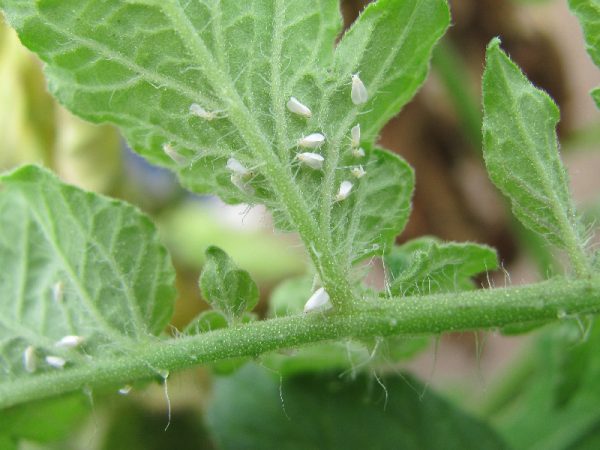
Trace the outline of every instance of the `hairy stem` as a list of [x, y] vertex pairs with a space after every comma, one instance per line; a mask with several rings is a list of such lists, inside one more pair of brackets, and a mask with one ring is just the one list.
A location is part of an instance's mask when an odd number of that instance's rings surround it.
[[28, 376], [0, 385], [0, 409], [24, 402], [62, 394], [87, 387], [95, 388], [121, 385], [136, 380], [154, 377], [161, 371], [175, 370], [229, 358], [246, 356], [255, 357], [265, 352], [335, 339], [398, 335], [437, 334], [449, 331], [502, 327], [508, 325], [542, 321], [600, 312], [600, 277], [584, 280], [557, 279], [524, 287], [505, 288], [415, 297], [366, 300], [352, 311], [343, 313], [298, 315], [263, 321], [189, 337], [144, 343], [135, 348], [123, 349], [124, 356], [99, 358], [85, 365], [69, 367], [64, 370]]

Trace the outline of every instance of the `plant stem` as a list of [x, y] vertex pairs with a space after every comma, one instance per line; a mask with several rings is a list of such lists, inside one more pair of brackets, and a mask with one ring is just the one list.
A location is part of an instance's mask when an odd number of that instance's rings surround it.
[[64, 370], [26, 376], [0, 384], [0, 409], [24, 402], [58, 395], [88, 387], [93, 388], [117, 386], [137, 380], [156, 377], [159, 371], [181, 369], [233, 357], [255, 357], [265, 352], [334, 339], [378, 337], [396, 335], [437, 334], [448, 331], [502, 327], [508, 325], [600, 312], [600, 277], [584, 280], [557, 279], [524, 287], [483, 290], [416, 297], [365, 300], [351, 312], [326, 314], [312, 313], [273, 319], [206, 333], [200, 335], [157, 342], [145, 342], [123, 350], [123, 356], [98, 357], [85, 365], [68, 367]]

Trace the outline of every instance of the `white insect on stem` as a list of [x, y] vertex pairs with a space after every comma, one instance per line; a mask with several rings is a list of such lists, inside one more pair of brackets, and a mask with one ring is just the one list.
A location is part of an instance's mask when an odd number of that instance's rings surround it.
[[37, 358], [35, 348], [30, 345], [25, 348], [23, 355], [23, 363], [25, 370], [29, 373], [34, 373], [37, 368]]
[[163, 144], [163, 150], [165, 154], [169, 157], [177, 164], [181, 166], [186, 165], [187, 163], [187, 158], [186, 158], [179, 153], [174, 147], [172, 143], [167, 142]]
[[63, 369], [66, 363], [66, 361], [64, 358], [57, 356], [50, 355], [45, 357], [45, 360], [47, 364], [54, 368], [59, 369]]
[[360, 78], [358, 73], [352, 75], [352, 81], [351, 96], [352, 102], [356, 105], [360, 105], [366, 103], [368, 99], [368, 94], [366, 88], [364, 84]]
[[360, 124], [358, 124], [351, 128], [351, 145], [353, 149], [359, 148], [361, 137]]
[[345, 200], [349, 196], [353, 186], [353, 183], [347, 180], [346, 180], [341, 183], [337, 194], [335, 198], [336, 201], [341, 201]]
[[74, 335], [65, 336], [55, 343], [55, 347], [61, 348], [65, 348], [70, 349], [78, 347], [85, 341], [85, 337]]
[[211, 121], [215, 119], [223, 117], [221, 114], [224, 111], [217, 110], [219, 111], [209, 111], [204, 108], [200, 105], [196, 103], [192, 103], [189, 108], [189, 111], [191, 115], [207, 120], [207, 121]]
[[351, 173], [355, 178], [359, 179], [366, 175], [366, 172], [362, 166], [363, 165], [359, 165], [359, 166], [354, 167], [351, 169]]
[[365, 156], [365, 152], [363, 148], [354, 148], [353, 147], [352, 152], [353, 157], [358, 158], [356, 159], [361, 158]]
[[307, 313], [319, 311], [324, 311], [332, 308], [333, 306], [331, 302], [328, 294], [323, 287], [317, 289], [308, 300], [304, 306], [304, 312]]
[[309, 167], [313, 169], [318, 170], [322, 169], [324, 158], [322, 155], [315, 153], [307, 152], [303, 152], [305, 153], [300, 153], [295, 156], [300, 162]]
[[297, 98], [291, 97], [289, 101], [288, 101], [286, 105], [288, 110], [293, 113], [299, 115], [303, 117], [308, 118], [312, 117], [312, 113], [310, 109], [305, 105], [300, 102]]
[[299, 147], [310, 148], [317, 148], [321, 146], [325, 141], [325, 136], [320, 133], [314, 133], [307, 136], [300, 138], [297, 143]]

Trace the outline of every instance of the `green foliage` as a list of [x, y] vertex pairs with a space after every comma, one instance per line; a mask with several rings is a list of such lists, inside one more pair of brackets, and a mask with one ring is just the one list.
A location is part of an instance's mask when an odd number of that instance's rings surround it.
[[503, 442], [490, 428], [461, 411], [429, 390], [421, 397], [424, 387], [410, 377], [386, 377], [379, 381], [373, 377], [361, 376], [351, 382], [325, 374], [279, 379], [251, 364], [231, 377], [218, 379], [216, 386], [214, 403], [209, 411], [209, 425], [221, 449], [277, 448], [286, 450], [299, 449], [388, 449], [392, 448], [413, 449], [505, 449]]
[[[449, 23], [448, 8], [444, 0], [381, 0], [368, 6], [334, 50], [332, 45], [341, 28], [338, 0], [251, 1], [242, 4], [236, 1], [175, 3], [156, 0], [134, 3], [115, 0], [101, 3], [81, 0], [30, 2], [2, 0], [0, 4], [25, 43], [46, 62], [51, 91], [74, 112], [93, 122], [111, 121], [119, 126], [133, 148], [149, 160], [177, 171], [184, 185], [194, 191], [215, 193], [228, 202], [264, 203], [274, 211], [280, 227], [299, 231], [331, 296], [350, 295], [343, 275], [324, 259], [336, 259], [345, 270], [356, 260], [386, 251], [407, 220], [413, 177], [405, 162], [379, 149], [357, 159], [350, 154], [350, 128], [360, 122], [364, 146], [374, 141], [382, 126], [412, 97], [426, 76], [431, 50]], [[296, 160], [298, 138], [318, 131], [327, 139], [320, 151], [326, 160], [322, 171], [307, 168]], [[360, 164], [367, 170], [366, 179], [355, 181], [349, 201], [335, 201], [341, 181], [351, 179], [348, 164]], [[357, 107], [350, 99], [351, 74], [359, 73], [370, 95], [366, 104]], [[313, 110], [309, 120], [287, 111], [285, 104], [292, 95]], [[225, 164], [232, 156], [246, 168], [243, 176], [230, 171]], [[201, 118], [189, 112], [195, 102], [207, 112]], [[391, 176], [390, 169], [398, 170], [397, 176]]]
[[[572, 11], [577, 17], [581, 25], [587, 46], [587, 50], [595, 64], [600, 67], [600, 0], [569, 0], [569, 6]], [[596, 88], [592, 90], [591, 94], [595, 101], [599, 109], [600, 107], [600, 88]]]
[[483, 272], [494, 270], [498, 267], [497, 255], [493, 249], [484, 245], [469, 243], [443, 243], [436, 238], [428, 237], [423, 237], [393, 248], [391, 254], [384, 259], [391, 278], [388, 294], [405, 296], [417, 294], [466, 290], [474, 288], [471, 278]]
[[171, 317], [175, 292], [173, 287], [174, 273], [166, 251], [158, 241], [156, 229], [148, 219], [131, 206], [63, 184], [47, 170], [34, 166], [26, 166], [0, 177], [0, 310], [0, 369], [5, 381], [26, 375], [23, 358], [25, 349], [32, 345], [39, 372], [56, 370], [43, 361], [46, 355], [57, 355], [66, 359], [69, 364], [86, 364], [86, 358], [76, 349], [58, 348], [55, 343], [68, 334], [82, 336], [86, 355], [96, 355], [122, 351], [135, 342], [146, 341], [163, 330]]
[[597, 406], [600, 399], [600, 386], [597, 381], [600, 374], [600, 358], [597, 351], [600, 340], [600, 327], [596, 325], [590, 329], [585, 319], [577, 317], [564, 317], [565, 323], [548, 329], [536, 340], [534, 349], [527, 356], [530, 367], [527, 375], [520, 378], [516, 384], [516, 389], [508, 394], [508, 401], [502, 410], [496, 414], [494, 420], [509, 443], [516, 449], [538, 450], [581, 449], [592, 449], [598, 441], [598, 431], [600, 427], [600, 417]]
[[206, 261], [200, 279], [200, 286], [204, 297], [213, 308], [224, 313], [231, 321], [240, 319], [245, 311], [250, 311], [256, 306], [259, 296], [258, 287], [247, 271], [238, 268], [225, 252], [217, 247], [212, 246], [206, 249]]
[[567, 175], [559, 157], [555, 126], [559, 119], [558, 108], [546, 93], [532, 86], [519, 69], [500, 48], [500, 39], [493, 39], [488, 46], [486, 56], [486, 66], [483, 77], [483, 102], [484, 110], [483, 133], [485, 162], [492, 181], [511, 201], [514, 214], [526, 227], [543, 236], [547, 241], [568, 251], [574, 266], [580, 275], [588, 272], [588, 261], [583, 249], [584, 240], [569, 191]]

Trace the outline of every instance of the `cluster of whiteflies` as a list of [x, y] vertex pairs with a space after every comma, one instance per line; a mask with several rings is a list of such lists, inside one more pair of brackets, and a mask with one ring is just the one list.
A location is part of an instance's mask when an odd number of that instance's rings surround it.
[[[313, 170], [322, 170], [325, 159], [317, 150], [327, 141], [325, 135], [319, 132], [300, 137], [297, 141], [297, 146], [302, 149], [313, 150], [311, 151], [303, 151], [296, 154], [296, 159], [304, 166]], [[230, 157], [225, 165], [231, 173], [231, 183], [243, 192], [249, 195], [255, 194], [250, 182], [256, 174], [255, 169], [248, 168], [235, 158]], [[366, 103], [368, 99], [368, 94], [365, 86], [358, 74], [352, 74], [351, 100], [356, 106]], [[209, 121], [225, 117], [224, 112], [220, 110], [210, 111], [196, 103], [192, 103], [189, 108], [189, 113], [196, 117]], [[365, 157], [365, 152], [360, 146], [360, 124], [356, 124], [351, 130], [351, 149], [352, 155], [356, 160]], [[295, 97], [291, 97], [286, 105], [290, 112], [306, 118], [312, 118], [312, 110]], [[182, 166], [187, 163], [187, 159], [178, 152], [172, 143], [168, 142], [163, 145], [163, 152], [177, 164]], [[340, 184], [335, 200], [339, 202], [346, 199], [352, 191], [353, 183], [349, 180], [344, 180]], [[350, 168], [350, 173], [356, 180], [367, 174], [362, 165], [357, 165]]]
[[[317, 132], [300, 137], [296, 143], [299, 148], [312, 151], [302, 151], [297, 153], [295, 157], [302, 165], [313, 170], [321, 170], [325, 161], [325, 157], [316, 151], [327, 141], [324, 134]], [[255, 174], [253, 169], [248, 168], [234, 158], [230, 158], [227, 162], [226, 167], [231, 173], [231, 183], [247, 194], [252, 194], [254, 191], [250, 183]], [[357, 74], [353, 74], [352, 79], [351, 99], [354, 104], [359, 105], [365, 103], [368, 99], [367, 90]], [[312, 110], [295, 97], [291, 97], [285, 106], [290, 112], [305, 118], [312, 118]], [[354, 158], [359, 159], [365, 157], [365, 152], [360, 146], [360, 124], [356, 124], [351, 130], [351, 151]], [[349, 180], [343, 180], [334, 199], [339, 202], [345, 200], [351, 193], [354, 184]], [[358, 165], [351, 168], [350, 173], [356, 180], [367, 174], [362, 165]]]
[[[24, 368], [27, 372], [32, 373], [36, 371], [42, 361], [48, 366], [55, 369], [62, 369], [67, 363], [67, 361], [64, 357], [49, 353], [44, 355], [42, 360], [40, 357], [40, 350], [29, 344], [23, 352], [23, 364]], [[83, 337], [75, 335], [68, 335], [63, 337], [54, 344], [54, 347], [58, 350], [63, 350], [74, 349], [82, 345], [85, 340]]]

